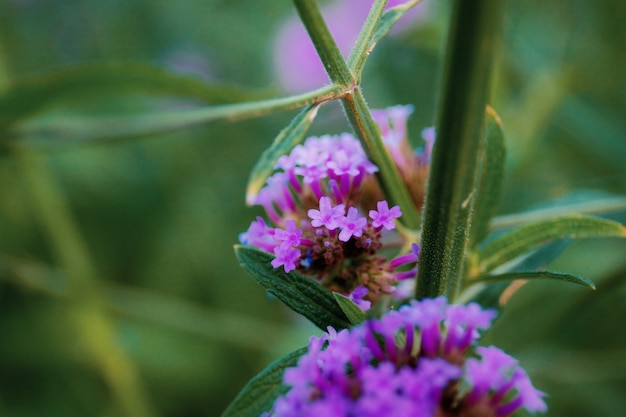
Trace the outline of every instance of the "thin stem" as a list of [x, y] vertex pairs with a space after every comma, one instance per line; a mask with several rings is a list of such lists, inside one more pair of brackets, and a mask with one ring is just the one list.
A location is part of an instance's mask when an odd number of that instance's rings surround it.
[[300, 17], [319, 55], [332, 82], [347, 87], [352, 86], [354, 78], [349, 69], [329, 30], [324, 21], [316, 1], [310, 0], [293, 0]]
[[[366, 146], [368, 152], [379, 168], [382, 185], [393, 204], [399, 204], [403, 212], [403, 220], [406, 226], [412, 229], [418, 229], [420, 222], [420, 216], [398, 171], [382, 140], [379, 129], [373, 119], [361, 92], [336, 45], [323, 19], [315, 1], [307, 0], [294, 0], [301, 18], [332, 81], [336, 84], [352, 87], [342, 98], [343, 105], [348, 119], [357, 135]], [[379, 1], [373, 6], [371, 14], [372, 18], [368, 20], [368, 27], [360, 34], [364, 38], [363, 45], [366, 45], [365, 41], [373, 36], [372, 30], [377, 26], [385, 1]], [[356, 46], [363, 54], [367, 54], [367, 48]]]
[[226, 120], [231, 121], [263, 116], [275, 111], [293, 109], [312, 104], [318, 104], [339, 98], [346, 93], [346, 89], [333, 84], [310, 92], [292, 96], [266, 100], [205, 107], [187, 110], [173, 111], [125, 116], [103, 117], [61, 117], [28, 122], [16, 126], [9, 131], [10, 143], [17, 142], [34, 146], [51, 147], [114, 141], [163, 133], [205, 124], [218, 120]]
[[382, 14], [383, 4], [388, 2], [385, 0], [377, 0], [373, 5], [363, 28], [348, 59], [348, 66], [357, 81], [360, 85], [361, 75], [368, 57], [376, 45], [388, 32], [399, 19], [414, 6], [421, 2], [421, 0], [411, 0], [396, 6], [389, 8]]
[[399, 204], [403, 213], [402, 220], [406, 227], [415, 230], [419, 229], [421, 217], [390, 155], [382, 141], [379, 129], [372, 117], [359, 88], [345, 96], [342, 101], [346, 114], [358, 137], [366, 144], [368, 151], [380, 169], [381, 184], [385, 190], [385, 194], [389, 197], [393, 204]]
[[357, 85], [360, 81], [360, 76], [366, 60], [371, 48], [371, 43], [377, 31], [380, 19], [384, 12], [388, 0], [376, 0], [372, 6], [368, 15], [367, 19], [362, 28], [355, 44], [348, 59], [347, 64], [350, 69], [357, 79]]
[[424, 222], [416, 298], [443, 296], [454, 299], [459, 289], [474, 200], [474, 193], [478, 171], [493, 50], [496, 39], [499, 0], [455, 0], [447, 49], [443, 83], [441, 91], [437, 124], [437, 138], [434, 148], [424, 213]]

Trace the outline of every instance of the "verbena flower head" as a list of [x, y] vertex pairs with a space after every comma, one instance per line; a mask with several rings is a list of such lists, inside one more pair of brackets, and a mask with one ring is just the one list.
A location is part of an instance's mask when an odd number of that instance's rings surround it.
[[[415, 278], [419, 247], [404, 241], [404, 237], [397, 232], [396, 223], [403, 215], [399, 206], [390, 206], [373, 175], [379, 170], [368, 158], [359, 141], [349, 133], [309, 138], [286, 155], [280, 157], [275, 165], [276, 172], [270, 176], [253, 203], [263, 206], [270, 222], [259, 218], [251, 224], [247, 232], [240, 235], [240, 241], [274, 254], [273, 268], [283, 268], [285, 272], [297, 271], [313, 278], [331, 290], [346, 295], [365, 309], [385, 295], [394, 295], [400, 298], [404, 295], [403, 289], [410, 287], [410, 280]], [[422, 169], [421, 158], [425, 153], [410, 150], [406, 136], [406, 119], [412, 110], [410, 106], [398, 106], [376, 112], [384, 142], [389, 148], [401, 172], [413, 172], [416, 164]], [[410, 252], [389, 256], [404, 247], [411, 247]], [[408, 282], [406, 286], [397, 286], [401, 282]]]
[[489, 328], [496, 312], [481, 309], [477, 304], [449, 305], [444, 297], [415, 301], [376, 320], [370, 320], [349, 330], [336, 331], [331, 328], [321, 337], [311, 337], [307, 353], [299, 360], [298, 365], [285, 371], [284, 383], [292, 388], [287, 394], [276, 401], [272, 410], [264, 416], [279, 417], [383, 417], [415, 416], [420, 417], [505, 417], [522, 408], [531, 413], [545, 411], [544, 394], [533, 387], [528, 376], [515, 359], [495, 347], [475, 347], [481, 330]]

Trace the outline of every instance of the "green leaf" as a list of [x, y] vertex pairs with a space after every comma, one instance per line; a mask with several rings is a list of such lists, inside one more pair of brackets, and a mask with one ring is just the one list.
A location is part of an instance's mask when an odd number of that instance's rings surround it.
[[381, 18], [388, 0], [376, 0], [373, 4], [368, 14], [366, 21], [362, 27], [356, 42], [348, 59], [347, 64], [352, 73], [357, 77], [357, 84], [360, 84], [360, 75], [363, 69], [366, 60], [368, 56], [375, 44], [374, 37], [377, 33]]
[[504, 176], [506, 152], [505, 147], [504, 136], [499, 117], [491, 107], [487, 106], [485, 132], [485, 146], [483, 150], [480, 179], [477, 189], [476, 199], [470, 233], [470, 240], [469, 247], [473, 248], [486, 237], [489, 231], [489, 225], [491, 220], [497, 212], [500, 199], [502, 184]]
[[230, 87], [210, 85], [198, 79], [174, 75], [163, 70], [138, 63], [129, 63], [125, 64], [106, 64], [92, 65], [52, 72], [43, 76], [24, 78], [0, 93], [0, 127], [4, 127], [63, 100], [74, 100], [106, 94], [125, 92], [127, 91], [199, 99], [206, 103], [229, 103], [258, 98], [258, 94], [247, 93]]
[[[384, 37], [398, 20], [408, 11], [422, 0], [412, 0], [388, 9], [380, 16], [380, 10], [374, 7], [380, 7], [377, 2], [373, 5], [367, 20], [352, 51], [348, 60], [348, 66], [355, 76], [359, 79], [365, 63], [371, 52], [379, 41]], [[368, 26], [370, 23], [373, 27]], [[385, 3], [381, 1], [378, 3]]]
[[453, 301], [458, 294], [474, 205], [479, 164], [482, 153], [486, 107], [490, 82], [492, 57], [498, 40], [499, 0], [472, 2], [457, 0], [454, 4], [446, 55], [436, 126], [437, 136], [434, 146], [425, 202], [416, 294], [417, 299], [445, 295]]
[[288, 154], [297, 144], [301, 143], [316, 115], [319, 105], [310, 105], [298, 114], [287, 127], [282, 130], [269, 148], [265, 150], [251, 171], [248, 182], [246, 193], [246, 200], [247, 204], [252, 205], [256, 197], [268, 178], [271, 174], [278, 159], [281, 155]]
[[[482, 283], [478, 284], [472, 279], [463, 283], [466, 289], [458, 301], [463, 302], [466, 298], [470, 301], [476, 302], [485, 308], [492, 308], [501, 309], [515, 291], [521, 287], [520, 282], [516, 283], [506, 282], [499, 282], [488, 284]], [[555, 241], [548, 243], [538, 249], [518, 264], [513, 267], [513, 271], [529, 271], [544, 267], [559, 256], [571, 243], [572, 239], [560, 239]]]
[[294, 271], [285, 274], [283, 268], [273, 268], [271, 262], [275, 256], [251, 247], [236, 245], [235, 250], [238, 259], [242, 267], [262, 286], [294, 311], [304, 316], [321, 329], [325, 331], [329, 325], [338, 330], [351, 327], [350, 322], [329, 291], [323, 287], [313, 279]]
[[482, 273], [490, 271], [499, 266], [531, 251], [549, 241], [564, 238], [613, 237], [626, 237], [626, 227], [616, 222], [595, 217], [573, 214], [527, 224], [496, 239], [479, 251], [479, 268]]
[[339, 306], [354, 326], [361, 323], [367, 319], [366, 313], [360, 308], [351, 300], [347, 297], [339, 293], [333, 292], [333, 295]]
[[337, 98], [341, 89], [333, 84], [314, 91], [288, 97], [260, 101], [221, 105], [182, 110], [162, 112], [153, 112], [128, 116], [77, 116], [44, 118], [19, 124], [8, 131], [7, 137], [27, 145], [44, 146], [58, 146], [76, 144], [85, 144], [100, 141], [110, 141], [141, 137], [162, 133], [204, 124], [217, 120], [226, 120], [230, 121], [262, 116], [280, 110], [288, 110], [308, 105], [317, 104]]
[[283, 375], [285, 369], [296, 366], [300, 358], [307, 352], [307, 348], [301, 348], [275, 361], [248, 382], [222, 414], [221, 417], [259, 417], [262, 413], [271, 409], [276, 399], [289, 391], [289, 387], [282, 383]]
[[486, 275], [480, 276], [475, 279], [478, 282], [490, 283], [505, 282], [522, 279], [522, 280], [539, 279], [552, 279], [575, 283], [595, 290], [596, 288], [594, 283], [587, 278], [562, 272], [548, 271], [542, 270], [544, 271], [517, 271], [508, 273], [493, 275]]
[[[469, 301], [477, 303], [485, 309], [493, 309], [501, 311], [512, 294], [523, 285], [520, 280], [516, 282], [500, 282], [487, 285], [488, 284], [478, 284], [472, 287], [475, 291]], [[459, 302], [464, 302], [463, 296], [464, 294], [456, 301]], [[511, 294], [507, 294], [507, 290], [511, 293]]]
[[572, 243], [573, 239], [567, 238], [563, 239], [559, 239], [545, 244], [525, 258], [518, 264], [513, 267], [511, 271], [523, 271], [536, 270], [544, 268], [551, 262], [554, 260]]
[[557, 200], [549, 202], [538, 208], [520, 213], [499, 216], [493, 219], [490, 226], [494, 230], [509, 228], [522, 225], [529, 222], [543, 220], [573, 213], [584, 214], [600, 214], [626, 211], [626, 196], [595, 191], [583, 190], [577, 190]]

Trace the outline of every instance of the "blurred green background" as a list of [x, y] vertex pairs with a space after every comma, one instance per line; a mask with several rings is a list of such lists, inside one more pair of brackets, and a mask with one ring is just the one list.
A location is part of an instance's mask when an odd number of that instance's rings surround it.
[[[5, 148], [0, 156], [0, 416], [122, 416], [127, 409], [154, 416], [218, 416], [244, 383], [272, 360], [304, 344], [317, 330], [270, 299], [238, 266], [231, 247], [260, 210], [243, 205], [248, 170], [294, 113], [285, 112], [237, 123], [222, 121], [201, 127], [106, 144], [48, 148], [37, 159]], [[505, 215], [557, 201], [588, 201], [626, 192], [626, 24], [626, 3], [571, 0], [503, 2], [503, 41], [497, 57], [492, 103], [503, 119], [509, 147], [507, 177], [501, 211]], [[0, 93], [40, 75], [86, 64], [119, 63], [148, 65], [213, 85], [221, 95], [212, 102], [283, 95], [273, 71], [273, 39], [281, 22], [294, 12], [289, 1], [213, 0], [174, 2], [137, 0], [0, 0]], [[550, 415], [621, 417], [626, 413], [626, 242], [617, 238], [574, 242], [550, 268], [591, 277], [599, 287], [595, 292], [561, 283], [529, 283], [518, 292], [488, 338], [520, 359], [539, 388], [549, 393]], [[364, 75], [363, 89], [371, 108], [410, 103], [416, 107], [409, 126], [412, 138], [418, 145], [420, 130], [433, 122], [437, 83], [447, 24], [448, 2], [430, 2], [428, 20], [415, 29], [383, 40], [372, 54]], [[198, 96], [119, 90], [94, 85], [77, 94], [68, 94], [35, 115], [39, 118], [73, 115], [129, 114], [146, 111], [188, 108], [199, 104]], [[348, 129], [337, 104], [324, 106], [311, 133], [339, 132]], [[93, 279], [72, 281], [66, 265], [74, 265]], [[0, 130], [0, 141], [14, 139], [10, 130]], [[606, 214], [625, 223], [624, 210]], [[46, 223], [45, 213], [61, 216]]]

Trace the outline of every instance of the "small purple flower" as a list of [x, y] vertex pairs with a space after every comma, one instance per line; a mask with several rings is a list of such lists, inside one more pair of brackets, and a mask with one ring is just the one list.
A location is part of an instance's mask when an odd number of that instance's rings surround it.
[[274, 248], [274, 253], [277, 257], [270, 262], [275, 269], [281, 266], [284, 266], [284, 271], [289, 272], [296, 269], [296, 262], [301, 258], [301, 253], [298, 249], [288, 245], [281, 245]]
[[[449, 305], [443, 297], [431, 300], [415, 301], [385, 315], [380, 319], [372, 319], [350, 329], [337, 332], [331, 328], [319, 338], [311, 337], [308, 352], [299, 359], [298, 366], [285, 370], [284, 383], [292, 388], [287, 394], [277, 399], [268, 417], [306, 416], [319, 417], [323, 415], [371, 417], [390, 416], [396, 417], [475, 416], [507, 417], [522, 408], [529, 412], [543, 412], [547, 408], [542, 398], [544, 394], [533, 387], [526, 373], [513, 358], [495, 347], [477, 347], [476, 351], [480, 358], [469, 356], [470, 351], [461, 345], [452, 350], [464, 353], [459, 356], [447, 356], [438, 347], [434, 355], [424, 350], [423, 339], [432, 337], [432, 331], [423, 327], [437, 326], [436, 342], [440, 348], [445, 341], [449, 322], [464, 328], [482, 327], [493, 318], [493, 313], [482, 310], [475, 303], [464, 306]], [[467, 316], [465, 321], [462, 317], [464, 312]]]
[[301, 238], [303, 231], [297, 228], [294, 220], [286, 220], [286, 230], [279, 229], [275, 229], [274, 238], [277, 241], [281, 242], [281, 245], [285, 245], [296, 247], [301, 244]]
[[425, 142], [425, 146], [423, 151], [421, 152], [420, 157], [422, 163], [429, 163], [431, 158], [433, 148], [436, 136], [435, 129], [434, 127], [430, 127], [422, 130], [421, 135]]
[[368, 289], [363, 286], [358, 286], [349, 294], [348, 298], [356, 304], [361, 310], [366, 311], [371, 308], [371, 302], [363, 299], [368, 293]]
[[325, 227], [329, 230], [333, 230], [339, 227], [341, 219], [343, 218], [345, 211], [345, 204], [340, 204], [332, 208], [332, 203], [330, 197], [325, 196], [320, 199], [319, 210], [313, 209], [308, 210], [308, 216], [312, 219], [311, 224], [314, 227]]
[[339, 234], [339, 241], [347, 242], [351, 237], [359, 237], [363, 235], [363, 230], [367, 223], [367, 218], [359, 216], [358, 211], [355, 207], [350, 207], [347, 214], [344, 218], [340, 220], [339, 226], [342, 228]]
[[401, 217], [402, 213], [399, 206], [394, 206], [390, 209], [389, 209], [387, 201], [384, 200], [377, 203], [377, 210], [370, 210], [369, 213], [370, 218], [373, 220], [372, 225], [376, 228], [384, 227], [387, 230], [393, 230], [396, 226], [394, 220]]
[[276, 243], [273, 238], [276, 229], [268, 227], [263, 218], [259, 216], [256, 221], [251, 222], [247, 232], [240, 234], [239, 239], [242, 244], [248, 245], [252, 245], [267, 251], [271, 253], [276, 245]]

